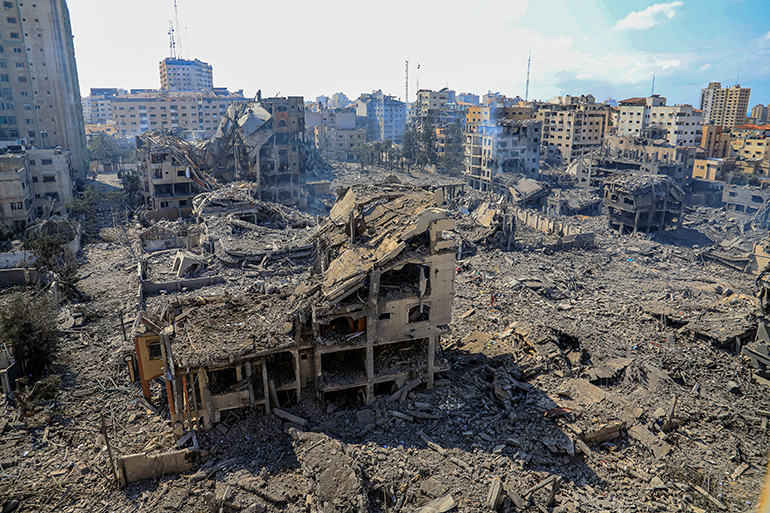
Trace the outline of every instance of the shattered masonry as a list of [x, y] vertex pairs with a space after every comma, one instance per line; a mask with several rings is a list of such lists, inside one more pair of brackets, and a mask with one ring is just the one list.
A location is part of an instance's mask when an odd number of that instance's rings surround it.
[[[303, 396], [336, 397], [344, 394], [371, 403], [377, 396], [422, 382], [432, 388], [436, 372], [449, 369], [446, 361], [438, 355], [439, 340], [451, 321], [455, 263], [454, 240], [447, 236], [455, 224], [438, 205], [434, 193], [415, 188], [391, 185], [375, 187], [360, 186], [350, 189], [331, 211], [330, 217], [312, 236], [317, 255], [313, 277], [288, 296], [253, 294], [240, 297], [221, 296], [169, 302], [161, 312], [142, 312], [134, 324], [137, 361], [144, 394], [149, 400], [149, 381], [163, 375], [175, 430], [197, 426], [210, 430], [227, 410], [257, 405], [267, 411], [300, 401]], [[182, 253], [177, 260], [180, 267], [198, 264]]]
[[621, 232], [626, 228], [633, 228], [633, 232], [644, 231], [648, 232], [663, 229], [675, 219], [677, 228], [681, 226], [683, 220], [684, 198], [684, 191], [667, 176], [661, 175], [616, 175], [605, 184], [604, 199], [604, 204], [607, 208], [610, 224]]

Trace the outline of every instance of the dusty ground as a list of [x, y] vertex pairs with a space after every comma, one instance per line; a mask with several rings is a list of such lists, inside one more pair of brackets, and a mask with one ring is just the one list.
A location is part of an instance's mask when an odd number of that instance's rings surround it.
[[[420, 388], [392, 401], [381, 395], [373, 405], [303, 401], [290, 411], [310, 421], [302, 434], [272, 415], [253, 413], [226, 419], [216, 430], [201, 434], [202, 469], [116, 488], [99, 424], [103, 418], [112, 450], [119, 455], [148, 451], [156, 453], [174, 448], [166, 408], [153, 415], [139, 400], [141, 389], [128, 381], [121, 322], [131, 323], [136, 313], [136, 247], [117, 234], [85, 247], [77, 286], [91, 300], [67, 308], [84, 311], [85, 323], [62, 333], [62, 348], [53, 372], [63, 375], [59, 397], [43, 403], [26, 420], [6, 401], [0, 408], [0, 418], [8, 424], [0, 437], [0, 504], [18, 499], [22, 511], [415, 511], [427, 502], [450, 495], [458, 511], [489, 511], [488, 494], [498, 477], [502, 483], [501, 511], [515, 508], [512, 502], [520, 497], [531, 511], [721, 511], [746, 511], [754, 509], [767, 464], [767, 419], [770, 415], [767, 388], [750, 382], [750, 367], [735, 351], [735, 338], [756, 327], [752, 276], [698, 257], [700, 249], [738, 236], [753, 243], [767, 234], [746, 231], [743, 215], [702, 208], [689, 212], [685, 229], [646, 236], [619, 236], [607, 230], [602, 216], [575, 220], [598, 235], [595, 249], [543, 250], [541, 233], [519, 229], [516, 249], [508, 252], [480, 245], [458, 262], [451, 335], [443, 341], [443, 355], [453, 365], [432, 391]], [[392, 170], [339, 169], [334, 185], [385, 178]], [[260, 276], [229, 274], [225, 290], [245, 290]], [[418, 172], [399, 175], [404, 183], [436, 183], [442, 177]], [[594, 444], [590, 437], [607, 424], [618, 435]], [[737, 382], [739, 391], [728, 391], [727, 381]]]

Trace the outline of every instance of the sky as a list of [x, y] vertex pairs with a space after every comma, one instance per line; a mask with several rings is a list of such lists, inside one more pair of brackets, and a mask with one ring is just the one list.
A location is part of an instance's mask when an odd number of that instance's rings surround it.
[[[668, 98], [668, 104], [686, 103], [698, 106], [700, 90], [714, 80], [726, 87], [737, 82], [751, 89], [750, 106], [770, 103], [770, 8], [767, 0], [679, 0], [663, 2], [636, 0], [466, 0], [462, 2], [440, 2], [421, 0], [392, 0], [383, 3], [364, 0], [299, 0], [292, 2], [272, 2], [177, 0], [183, 57], [205, 61], [213, 66], [214, 86], [238, 90], [251, 97], [260, 89], [263, 96], [304, 96], [306, 100], [343, 91], [350, 99], [378, 88], [403, 100], [405, 96], [405, 61], [409, 61], [409, 101], [414, 101], [417, 87], [436, 90], [448, 86], [455, 91], [476, 93], [500, 92], [508, 96], [525, 96], [528, 56], [531, 51], [529, 99], [548, 100], [558, 95], [593, 94], [598, 101], [649, 95], [653, 91]], [[170, 56], [168, 29], [174, 14], [173, 0], [134, 0], [130, 2], [95, 0], [68, 0], [82, 96], [92, 87], [159, 88], [158, 62]]]

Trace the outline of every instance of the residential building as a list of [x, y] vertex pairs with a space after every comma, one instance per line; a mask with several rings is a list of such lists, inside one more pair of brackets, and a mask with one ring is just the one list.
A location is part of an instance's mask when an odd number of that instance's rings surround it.
[[424, 89], [418, 90], [416, 102], [412, 106], [412, 117], [419, 125], [429, 120], [433, 125], [442, 126], [453, 123], [459, 120], [460, 114], [456, 107], [455, 98], [455, 92], [445, 87], [439, 91], [435, 91]]
[[707, 158], [714, 158], [723, 159], [729, 157], [731, 149], [730, 144], [731, 137], [729, 131], [724, 131], [722, 126], [709, 124], [702, 125], [702, 133], [700, 147], [706, 151]]
[[703, 122], [722, 126], [726, 128], [732, 128], [746, 123], [746, 117], [749, 104], [750, 88], [741, 88], [739, 84], [723, 89], [720, 82], [710, 82], [707, 88], [701, 90], [700, 103], [700, 108], [703, 112]]
[[567, 96], [555, 98], [548, 103], [540, 104], [536, 114], [536, 119], [542, 123], [541, 158], [551, 165], [559, 165], [568, 163], [574, 156], [587, 154], [593, 149], [601, 147], [607, 129], [609, 116], [609, 106], [595, 103], [595, 98], [591, 95], [583, 95], [579, 97]]
[[768, 117], [770, 110], [767, 105], [758, 104], [751, 109], [751, 117], [757, 121], [755, 122], [768, 123]]
[[0, 220], [11, 231], [18, 232], [26, 229], [28, 225], [32, 223], [35, 217], [35, 212], [31, 182], [31, 177], [28, 167], [14, 160], [0, 159]]
[[502, 120], [496, 123], [481, 124], [472, 132], [466, 132], [464, 146], [466, 180], [469, 185], [477, 190], [492, 191], [492, 182], [498, 174], [512, 173], [535, 176], [539, 174], [541, 122], [533, 120], [525, 121], [516, 121]]
[[504, 119], [511, 121], [524, 121], [534, 118], [534, 109], [530, 106], [506, 106], [502, 107], [480, 106], [473, 106], [467, 108], [465, 112], [465, 122], [467, 130], [474, 131], [478, 125]]
[[145, 133], [136, 139], [137, 157], [137, 169], [142, 190], [145, 200], [145, 207], [150, 210], [179, 210], [192, 207], [192, 198], [202, 192], [195, 180], [195, 167], [184, 155], [190, 151], [190, 145], [178, 139], [160, 132]]
[[669, 144], [677, 146], [698, 146], [700, 142], [703, 119], [702, 112], [689, 105], [666, 105], [666, 98], [659, 95], [653, 95], [647, 98], [630, 98], [619, 102], [619, 116], [616, 133], [620, 135], [639, 135], [641, 130], [652, 125], [657, 125], [665, 129], [667, 133], [666, 138]]
[[86, 138], [90, 141], [93, 136], [98, 133], [103, 133], [110, 136], [114, 137], [118, 137], [120, 135], [117, 123], [112, 120], [103, 123], [89, 124], [85, 124]]
[[[354, 403], [369, 404], [400, 389], [404, 395], [420, 383], [433, 388], [437, 373], [451, 369], [441, 350], [441, 337], [447, 335], [452, 316], [456, 262], [453, 241], [449, 234], [455, 225], [435, 193], [415, 187], [381, 185], [351, 187], [331, 210], [330, 217], [303, 250], [316, 254], [318, 262], [290, 294], [251, 294], [181, 298], [159, 316], [148, 309], [138, 315], [133, 332], [140, 380], [144, 397], [151, 400], [150, 380], [160, 378], [164, 381], [171, 422], [176, 431], [212, 429], [234, 409], [252, 407], [267, 413], [311, 397], [329, 401], [346, 397]], [[265, 247], [265, 259], [293, 228], [281, 228]], [[247, 219], [262, 219], [273, 208], [264, 205]], [[290, 235], [291, 246], [308, 236], [304, 228]], [[265, 223], [254, 227], [267, 232], [273, 223]], [[272, 322], [253, 322], [268, 315]], [[284, 255], [288, 246], [277, 249]]]
[[369, 141], [383, 141], [388, 139], [397, 144], [402, 144], [406, 123], [406, 104], [398, 100], [393, 96], [383, 94], [380, 89], [371, 93], [364, 93], [356, 100], [356, 115], [367, 118], [369, 124], [367, 134]]
[[[668, 175], [678, 186], [683, 186], [691, 176], [698, 148], [694, 146], [676, 146], [668, 143], [665, 138], [666, 130], [660, 126], [654, 125], [641, 130], [640, 135], [636, 136], [610, 134], [605, 137], [604, 151], [599, 153], [604, 162], [606, 168], [610, 158], [617, 163], [626, 161], [630, 164], [625, 167], [656, 175]], [[638, 168], [630, 163], [641, 164]]]
[[354, 161], [356, 149], [362, 144], [366, 143], [366, 129], [362, 128], [344, 128], [334, 124], [320, 124], [314, 128], [316, 146], [323, 154], [333, 159], [340, 161]]
[[272, 116], [271, 122], [272, 136], [261, 145], [258, 154], [258, 165], [260, 172], [260, 189], [261, 199], [289, 205], [295, 205], [302, 210], [307, 206], [306, 175], [307, 161], [304, 141], [305, 134], [304, 97], [278, 97], [263, 99], [258, 95], [258, 104]]
[[742, 173], [764, 176], [770, 176], [770, 125], [743, 125], [734, 128], [730, 142], [731, 154], [738, 159], [736, 165]]
[[706, 158], [702, 159], [695, 159], [692, 176], [692, 178], [713, 181], [729, 182], [731, 177], [730, 174], [735, 168], [736, 158]]
[[678, 228], [682, 227], [685, 195], [683, 189], [672, 181], [669, 177], [644, 174], [618, 174], [605, 183], [603, 202], [606, 208], [610, 226], [621, 232], [632, 229], [634, 233], [641, 231], [650, 232], [665, 229], [666, 225], [674, 225]]
[[332, 96], [328, 101], [328, 107], [331, 109], [341, 109], [345, 108], [353, 103], [345, 94], [341, 92], [336, 92]]
[[456, 102], [460, 102], [474, 106], [480, 105], [480, 96], [472, 93], [460, 93], [456, 95]]
[[752, 186], [740, 186], [732, 184], [724, 186], [722, 197], [726, 209], [740, 211], [747, 213], [754, 213], [761, 209], [767, 202], [770, 198], [770, 190]]
[[167, 58], [159, 63], [161, 89], [165, 91], [188, 91], [192, 92], [213, 90], [213, 75], [212, 66], [197, 59], [193, 60], [189, 60], [173, 58]]
[[3, 14], [0, 18], [0, 33], [2, 37], [0, 44], [0, 146], [23, 144], [27, 147], [49, 148], [60, 147], [71, 154], [72, 167], [79, 176], [84, 176], [88, 168], [88, 157], [80, 92], [69, 13], [66, 0], [37, 0], [33, 2], [3, 1]]
[[110, 99], [111, 115], [109, 119], [117, 122], [120, 137], [134, 137], [148, 131], [167, 130], [178, 132], [187, 131], [202, 131], [207, 137], [214, 134], [221, 118], [230, 104], [248, 101], [243, 96], [243, 91], [231, 92], [217, 90], [213, 91], [181, 92], [177, 91], [154, 91], [133, 93], [116, 96]]
[[65, 203], [73, 197], [74, 190], [73, 171], [70, 154], [58, 148], [44, 149], [24, 149], [20, 147], [9, 147], [12, 151], [0, 156], [0, 196], [2, 203], [0, 207], [0, 218], [4, 224], [14, 231], [23, 230], [36, 218], [43, 214], [46, 203], [50, 203], [50, 213], [57, 215], [66, 214]]

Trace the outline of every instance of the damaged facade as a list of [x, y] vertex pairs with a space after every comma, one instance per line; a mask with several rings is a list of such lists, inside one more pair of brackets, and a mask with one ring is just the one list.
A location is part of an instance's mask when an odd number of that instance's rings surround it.
[[492, 191], [492, 182], [496, 175], [513, 173], [537, 177], [540, 169], [539, 164], [541, 128], [541, 121], [515, 121], [504, 119], [496, 123], [483, 123], [478, 125], [475, 131], [466, 133], [464, 146], [465, 160], [465, 173], [467, 182], [472, 188], [482, 191]]
[[449, 237], [455, 223], [437, 204], [435, 194], [421, 189], [386, 185], [350, 189], [331, 211], [330, 218], [311, 236], [316, 250], [311, 278], [292, 291], [270, 294], [255, 293], [239, 297], [223, 296], [171, 301], [152, 311], [145, 311], [136, 319], [134, 337], [139, 374], [145, 397], [150, 397], [149, 381], [161, 376], [164, 381], [174, 425], [210, 429], [226, 411], [253, 406], [267, 411], [311, 397], [369, 403], [379, 396], [422, 383], [432, 388], [436, 373], [450, 368], [439, 354], [439, 341], [451, 321], [455, 265], [454, 240]]
[[304, 101], [302, 97], [287, 97], [261, 99], [258, 94], [258, 101], [231, 105], [223, 117], [215, 134], [206, 145], [207, 163], [215, 174], [225, 174], [229, 180], [250, 179], [259, 185], [259, 199], [305, 208], [307, 204], [306, 177], [307, 163], [305, 137]]
[[673, 224], [675, 219], [677, 228], [681, 227], [683, 221], [684, 197], [684, 191], [667, 176], [653, 175], [617, 175], [605, 183], [603, 201], [608, 213], [610, 225], [622, 232], [625, 228], [633, 228], [634, 232], [642, 231], [649, 232], [664, 229], [667, 224]]
[[194, 160], [195, 146], [170, 134], [159, 132], [148, 132], [136, 138], [138, 169], [138, 174], [145, 201], [145, 207], [150, 210], [161, 210], [190, 208], [194, 197], [201, 192], [212, 189], [212, 184], [203, 174]]

